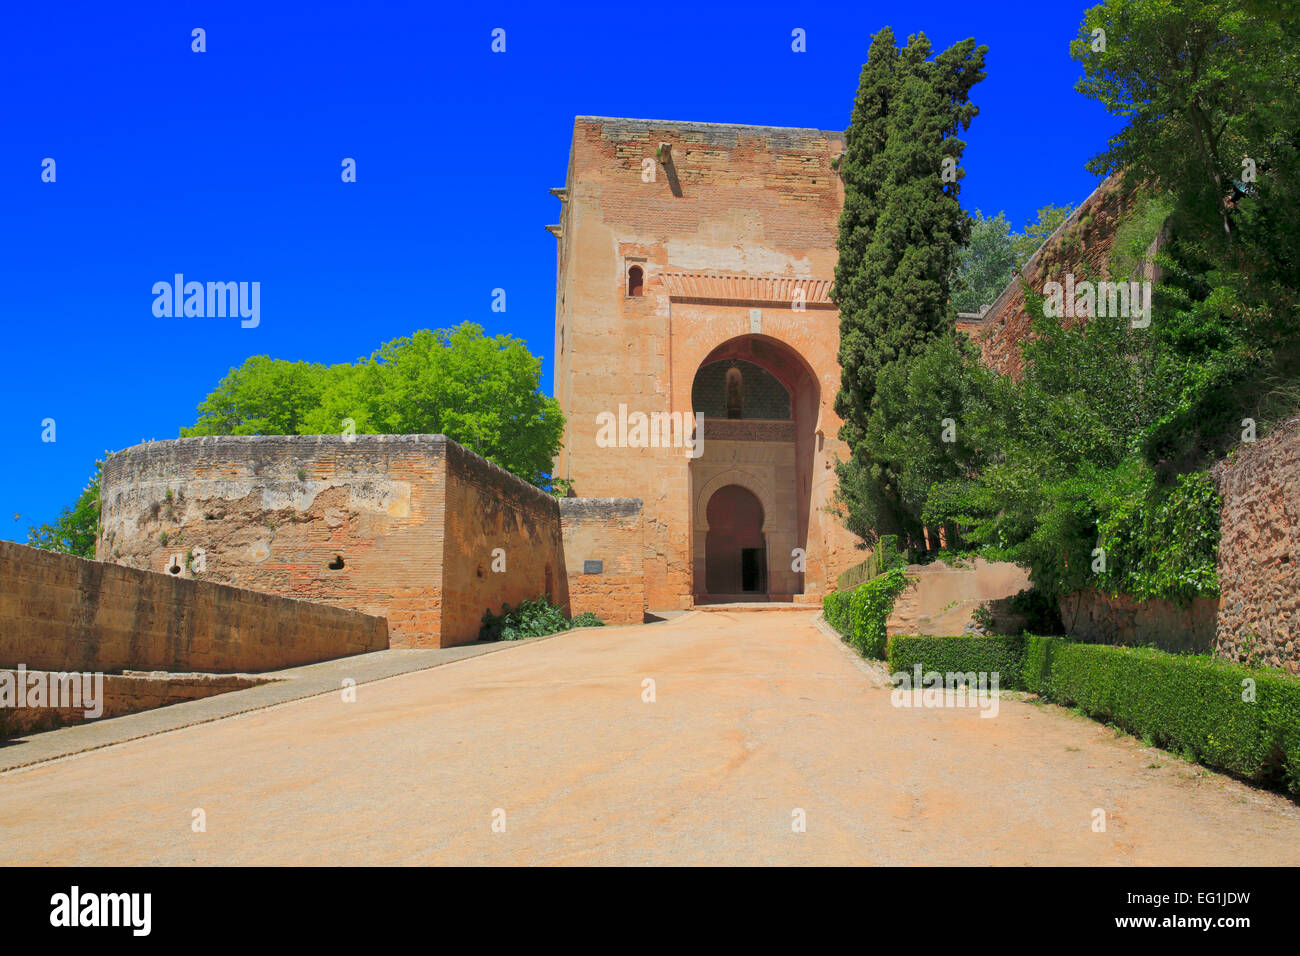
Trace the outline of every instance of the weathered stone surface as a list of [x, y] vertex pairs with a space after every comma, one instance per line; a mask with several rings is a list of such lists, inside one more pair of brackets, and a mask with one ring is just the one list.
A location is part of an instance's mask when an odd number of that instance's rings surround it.
[[1013, 564], [1004, 562], [989, 562], [977, 557], [972, 561], [951, 565], [943, 562], [907, 566], [908, 586], [899, 595], [886, 624], [887, 635], [921, 635], [952, 636], [962, 634], [971, 622], [976, 609], [983, 604], [1012, 596], [1029, 586], [1027, 571]]
[[1091, 643], [1118, 644], [1133, 646], [1154, 646], [1170, 652], [1205, 653], [1213, 648], [1216, 626], [1216, 600], [1209, 598], [1198, 598], [1186, 604], [1160, 599], [1139, 600], [1128, 595], [1107, 595], [1091, 589], [1060, 598], [1059, 609], [1066, 633], [1076, 639]]
[[[831, 164], [843, 148], [843, 134], [817, 130], [587, 117], [576, 118], [557, 249], [555, 390], [568, 422], [556, 472], [584, 496], [636, 496], [644, 500], [644, 585], [646, 606], [657, 609], [685, 608], [706, 591], [707, 499], [727, 484], [743, 486], [763, 501], [767, 591], [819, 601], [839, 572], [861, 559], [854, 539], [828, 511], [835, 489], [834, 461], [846, 456], [832, 402], [839, 384], [837, 313], [827, 294], [833, 272], [843, 187]], [[792, 394], [791, 418], [780, 422], [709, 420], [701, 458], [689, 459], [680, 447], [601, 447], [597, 442], [597, 415], [619, 409], [691, 417], [694, 377], [706, 363], [731, 359], [760, 366]], [[630, 294], [629, 273], [635, 266], [644, 276], [639, 295]], [[671, 159], [665, 163], [660, 143], [670, 143]]]
[[55, 671], [110, 672], [131, 669], [216, 672], [263, 671], [388, 647], [387, 626], [382, 618], [228, 586], [83, 559], [0, 541], [0, 667], [25, 667]]
[[[555, 498], [440, 435], [222, 436], [147, 443], [116, 453], [106, 462], [102, 482], [104, 535], [97, 546], [100, 559], [186, 579], [193, 578], [385, 616], [394, 647], [439, 647], [476, 640], [484, 613], [543, 595], [565, 609], [570, 605], [560, 508]], [[618, 623], [643, 620], [640, 583], [610, 612]], [[626, 524], [640, 534], [639, 507], [635, 518], [621, 516], [608, 547], [619, 550]], [[577, 522], [598, 536], [604, 517]], [[601, 610], [583, 599], [581, 609]]]
[[[174, 674], [163, 672], [127, 672], [122, 674], [103, 674], [102, 711], [97, 718], [87, 718], [85, 707], [26, 707], [0, 708], [0, 739], [85, 722], [90, 719], [105, 719], [185, 701], [199, 699], [264, 683], [265, 679], [245, 674]], [[9, 673], [17, 680], [20, 673], [6, 668]], [[48, 681], [48, 675], [36, 674], [39, 678]], [[27, 671], [23, 675], [29, 677], [37, 672]]]
[[1218, 655], [1233, 660], [1283, 667], [1292, 673], [1300, 673], [1300, 419], [1293, 419], [1257, 442], [1240, 444], [1231, 457], [1217, 464], [1212, 473], [1222, 499], [1220, 515], [1221, 537], [1217, 567], [1220, 589], [1215, 647]]
[[[645, 606], [645, 581], [642, 503], [639, 499], [619, 498], [567, 498], [559, 501], [571, 609], [574, 615], [589, 611], [611, 624], [630, 624], [643, 622]], [[588, 562], [600, 565], [600, 573], [587, 573]]]

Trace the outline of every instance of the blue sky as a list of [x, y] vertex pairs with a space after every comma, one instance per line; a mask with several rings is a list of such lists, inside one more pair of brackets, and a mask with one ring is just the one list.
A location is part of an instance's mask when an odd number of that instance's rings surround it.
[[[1083, 168], [1117, 123], [1072, 89], [1079, 71], [1067, 53], [1086, 4], [965, 2], [807, 4], [785, 3], [566, 5], [318, 3], [290, 6], [246, 2], [12, 6], [0, 37], [0, 262], [5, 340], [0, 388], [6, 467], [0, 470], [0, 537], [25, 540], [28, 524], [51, 519], [82, 490], [98, 454], [151, 438], [173, 438], [224, 373], [252, 354], [327, 362], [352, 361], [398, 335], [470, 321], [524, 338], [543, 359], [549, 392], [553, 342], [555, 241], [542, 227], [558, 220], [559, 207], [547, 188], [563, 185], [574, 115], [585, 114], [844, 129], [870, 35], [887, 23], [899, 37], [923, 30], [938, 50], [968, 35], [989, 46], [987, 78], [972, 94], [981, 111], [968, 134], [962, 198], [968, 210], [1005, 211], [1017, 229], [1045, 203], [1077, 203], [1097, 182]], [[261, 322], [246, 330], [237, 319], [154, 318], [151, 287], [179, 272], [191, 279], [260, 281]], [[357, 161], [357, 183], [340, 182], [342, 158]], [[506, 29], [506, 53], [491, 53], [491, 30]], [[207, 53], [190, 51], [194, 27], [206, 29]], [[806, 30], [807, 53], [791, 52], [791, 30]], [[506, 313], [491, 312], [491, 292], [507, 289]], [[44, 158], [56, 159], [56, 183], [40, 181]], [[56, 442], [40, 440], [45, 418], [56, 420]]]

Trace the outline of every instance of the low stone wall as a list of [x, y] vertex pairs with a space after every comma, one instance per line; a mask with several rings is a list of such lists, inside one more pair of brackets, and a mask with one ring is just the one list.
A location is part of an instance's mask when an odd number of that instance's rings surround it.
[[573, 615], [591, 611], [608, 624], [631, 624], [644, 622], [645, 586], [642, 514], [642, 500], [634, 498], [566, 498], [559, 501], [570, 606]]
[[270, 670], [386, 648], [389, 643], [384, 619], [336, 608], [213, 583], [98, 562], [0, 541], [0, 667], [25, 667], [57, 671], [114, 672], [127, 669], [220, 672]]
[[1214, 647], [1217, 603], [1213, 598], [1199, 598], [1186, 605], [1162, 599], [1138, 600], [1126, 595], [1107, 595], [1091, 589], [1060, 598], [1059, 609], [1066, 632], [1074, 639], [1088, 643], [1152, 646], [1174, 653], [1207, 653]]
[[1005, 562], [989, 562], [980, 558], [954, 566], [941, 562], [924, 565], [910, 565], [905, 569], [910, 583], [898, 597], [886, 625], [887, 634], [950, 636], [960, 635], [972, 621], [975, 610], [983, 604], [1010, 597], [1029, 586], [1028, 573], [1017, 565]]
[[[0, 730], [0, 739], [41, 731], [97, 719], [105, 719], [246, 688], [266, 683], [267, 679], [245, 674], [174, 674], [165, 672], [112, 674], [102, 675], [102, 686], [88, 698], [72, 698], [72, 688], [64, 679], [66, 672], [53, 673], [0, 669]], [[36, 681], [49, 688], [57, 682], [61, 685], [59, 701], [44, 697], [42, 706], [17, 706], [17, 698], [12, 702], [5, 699], [5, 693], [25, 680], [30, 687]], [[54, 706], [72, 700], [81, 700], [78, 706]], [[87, 705], [93, 702], [93, 706], [87, 714]]]
[[[556, 498], [439, 435], [329, 435], [325, 436], [219, 436], [146, 443], [111, 455], [106, 461], [101, 484], [103, 534], [96, 553], [104, 560], [184, 579], [211, 581], [386, 617], [392, 647], [440, 647], [476, 640], [484, 613], [543, 595], [562, 608], [571, 606], [560, 506]], [[640, 551], [634, 569], [620, 565], [616, 615], [624, 622], [642, 621], [644, 586]], [[583, 597], [577, 610], [602, 610]]]
[[442, 561], [442, 608], [439, 634], [442, 647], [477, 639], [485, 612], [500, 613], [503, 604], [515, 605], [542, 595], [561, 608], [569, 605], [557, 498], [450, 441], [446, 442], [444, 495], [445, 539]]
[[323, 435], [319, 436], [213, 436], [144, 443], [115, 453], [106, 458], [101, 483], [103, 537], [96, 548], [100, 560], [388, 617], [392, 646], [437, 646], [442, 591], [446, 438], [426, 435]]
[[1212, 472], [1221, 497], [1220, 525], [1221, 536], [1217, 567], [1220, 589], [1219, 610], [1215, 639], [1216, 653], [1225, 659], [1283, 667], [1292, 673], [1300, 673], [1300, 419], [1286, 423], [1258, 442], [1239, 445], [1232, 457], [1219, 463]]

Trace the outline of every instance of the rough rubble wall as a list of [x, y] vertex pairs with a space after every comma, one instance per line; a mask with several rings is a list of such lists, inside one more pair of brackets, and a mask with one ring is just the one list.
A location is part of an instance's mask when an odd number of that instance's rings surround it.
[[25, 666], [34, 670], [110, 672], [128, 669], [219, 672], [274, 670], [388, 647], [387, 626], [382, 618], [222, 585], [87, 560], [0, 541], [0, 667]]
[[[689, 459], [677, 448], [605, 448], [597, 445], [597, 416], [626, 404], [629, 410], [690, 415], [693, 376], [714, 348], [736, 337], [758, 334], [798, 352], [820, 385], [820, 398], [802, 442], [809, 448], [811, 478], [799, 492], [810, 499], [806, 591], [818, 599], [837, 570], [855, 561], [852, 535], [822, 516], [833, 492], [833, 460], [844, 455], [832, 402], [839, 383], [837, 314], [832, 305], [811, 299], [805, 312], [770, 298], [780, 276], [813, 283], [833, 277], [843, 186], [830, 164], [842, 148], [842, 134], [814, 130], [578, 117], [575, 127], [557, 249], [556, 393], [568, 420], [557, 470], [583, 496], [636, 496], [644, 500], [646, 603], [652, 608], [689, 607], [696, 590]], [[702, 298], [673, 293], [664, 275], [710, 275], [710, 294]], [[628, 296], [626, 275], [633, 263], [644, 269], [644, 295]], [[671, 160], [655, 159], [660, 142], [671, 144]], [[643, 181], [644, 161], [652, 160], [655, 181]], [[754, 289], [767, 289], [765, 301], [750, 301]]]
[[1215, 640], [1216, 653], [1226, 659], [1283, 667], [1292, 673], [1300, 673], [1300, 418], [1290, 421], [1256, 443], [1239, 445], [1232, 457], [1217, 464], [1212, 473], [1221, 496], [1220, 524], [1221, 536], [1217, 567], [1220, 589], [1219, 610]]
[[643, 551], [642, 503], [639, 499], [617, 498], [568, 498], [559, 500], [570, 605], [573, 616], [590, 611], [609, 624], [642, 624], [645, 609]]
[[505, 603], [516, 606], [523, 601], [545, 594], [553, 604], [568, 608], [558, 499], [449, 441], [447, 448], [446, 538], [443, 574], [441, 641], [443, 646], [476, 640], [485, 612], [499, 613]]
[[[221, 436], [146, 443], [112, 455], [105, 463], [102, 485], [104, 535], [96, 548], [99, 559], [164, 573], [174, 573], [389, 617], [393, 646], [438, 646], [437, 615], [441, 595], [445, 440], [438, 436], [340, 436]], [[202, 571], [189, 565], [196, 549], [203, 549]]]

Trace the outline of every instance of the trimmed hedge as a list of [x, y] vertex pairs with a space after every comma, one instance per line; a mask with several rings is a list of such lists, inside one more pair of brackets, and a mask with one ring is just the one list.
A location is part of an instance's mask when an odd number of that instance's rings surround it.
[[852, 645], [865, 657], [884, 660], [887, 640], [886, 623], [897, 597], [907, 585], [907, 578], [901, 568], [895, 568], [851, 590], [833, 592], [823, 600], [823, 613], [828, 622], [839, 632], [844, 640]]
[[998, 673], [999, 688], [1017, 688], [1021, 686], [1021, 672], [1026, 640], [1023, 636], [971, 636], [949, 637], [907, 636], [898, 635], [888, 642], [888, 665], [891, 673], [912, 673], [915, 666], [920, 665], [922, 672]]
[[[1204, 764], [1267, 785], [1300, 793], [1300, 680], [1276, 672], [1253, 669], [1203, 656], [1176, 655], [1152, 649], [1073, 643], [1056, 637], [898, 637], [889, 641], [888, 660], [891, 672], [910, 671], [919, 664], [923, 671], [958, 672], [998, 672], [1000, 688], [1019, 687], [1118, 726], [1140, 738]], [[1254, 700], [1242, 700], [1250, 685], [1253, 680]]]
[[[1133, 734], [1203, 764], [1300, 793], [1300, 681], [1276, 672], [1257, 670], [1203, 656], [1174, 655], [1152, 649], [1072, 643], [1053, 638], [1030, 638], [1025, 671], [1043, 696], [1065, 705], [1075, 705], [1091, 716], [1111, 722]], [[1254, 681], [1254, 701], [1243, 701], [1248, 681]]]

